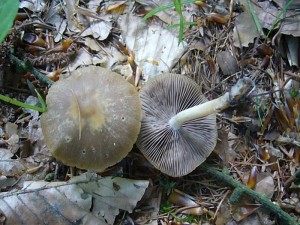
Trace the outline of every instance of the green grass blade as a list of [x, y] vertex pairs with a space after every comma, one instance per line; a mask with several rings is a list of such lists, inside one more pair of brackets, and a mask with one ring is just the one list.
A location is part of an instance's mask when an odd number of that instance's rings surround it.
[[250, 0], [247, 0], [247, 3], [251, 13], [256, 27], [261, 36], [263, 36], [264, 38], [265, 35], [263, 31], [257, 16], [252, 4]]
[[46, 107], [47, 109], [46, 104], [44, 100], [37, 90], [35, 88], [35, 91], [37, 95], [39, 101], [41, 105], [43, 110], [46, 111]]
[[[176, 12], [177, 12], [180, 17], [179, 30], [179, 35], [178, 40], [179, 38], [178, 45], [183, 41], [184, 23], [185, 25], [184, 18], [182, 11], [182, 5], [187, 4], [193, 3], [197, 1], [198, 0], [173, 0], [173, 3], [170, 3], [156, 8], [152, 10], [147, 14], [144, 16], [143, 20], [145, 20], [153, 16], [157, 13], [173, 7], [175, 7]], [[174, 27], [176, 27], [175, 25]]]
[[285, 13], [287, 9], [293, 1], [294, 0], [289, 0], [285, 6], [284, 6], [280, 12], [276, 17], [276, 18], [273, 22], [269, 31], [267, 35], [267, 39], [268, 38], [270, 34], [276, 25], [280, 20], [280, 17]]
[[[147, 20], [149, 18], [153, 16], [157, 13], [173, 7], [175, 7], [174, 2], [172, 3], [170, 3], [156, 8], [152, 10], [144, 16], [143, 20]], [[193, 3], [197, 1], [198, 0], [183, 0], [182, 2], [181, 0], [181, 5]]]
[[0, 3], [0, 44], [1, 44], [7, 35], [11, 28], [13, 24], [14, 19], [18, 11], [19, 5], [19, 0], [1, 0]]
[[183, 40], [184, 24], [184, 18], [182, 12], [182, 4], [181, 0], [174, 0], [174, 5], [176, 12], [179, 14], [180, 18], [179, 35], [178, 46]]
[[143, 20], [147, 20], [149, 18], [153, 16], [159, 12], [163, 11], [170, 8], [174, 7], [174, 3], [169, 3], [169, 4], [162, 6], [156, 8], [152, 10], [143, 17]]
[[16, 100], [5, 96], [4, 95], [0, 95], [0, 100], [4, 101], [11, 104], [21, 107], [30, 109], [35, 110], [40, 112], [44, 112], [45, 111], [44, 109], [37, 106], [30, 105]]

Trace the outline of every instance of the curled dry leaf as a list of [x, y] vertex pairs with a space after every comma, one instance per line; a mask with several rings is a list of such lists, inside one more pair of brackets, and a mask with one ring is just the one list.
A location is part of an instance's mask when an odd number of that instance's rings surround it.
[[74, 220], [79, 224], [101, 224], [99, 225], [113, 224], [116, 216], [120, 209], [130, 212], [134, 209], [137, 203], [142, 197], [149, 183], [148, 181], [138, 180], [131, 180], [123, 178], [113, 177], [102, 178], [93, 173], [85, 173], [66, 182], [53, 182], [51, 183], [42, 181], [38, 182], [25, 182], [22, 190], [14, 193], [3, 193], [0, 197], [0, 208], [6, 217], [6, 225], [15, 224], [74, 224]]
[[251, 170], [248, 180], [247, 185], [250, 189], [253, 189], [257, 183], [257, 178], [258, 170], [257, 166], [254, 166]]
[[194, 215], [201, 215], [205, 213], [207, 213], [207, 209], [202, 207], [197, 203], [193, 197], [187, 194], [176, 189], [175, 188], [169, 196], [168, 201], [178, 206], [184, 207], [177, 210], [176, 210], [175, 214], [180, 213]]

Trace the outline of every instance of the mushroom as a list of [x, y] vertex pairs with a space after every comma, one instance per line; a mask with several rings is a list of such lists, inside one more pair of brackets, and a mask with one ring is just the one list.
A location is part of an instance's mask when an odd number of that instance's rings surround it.
[[185, 175], [191, 172], [203, 162], [208, 157], [215, 147], [217, 140], [216, 113], [228, 107], [233, 105], [248, 94], [253, 88], [253, 83], [251, 79], [247, 78], [240, 79], [231, 89], [231, 90], [219, 98], [209, 101], [203, 96], [200, 86], [189, 78], [181, 75], [165, 73], [149, 80], [140, 93], [142, 104], [143, 115], [141, 128], [137, 144], [139, 148], [146, 158], [155, 168], [168, 175], [173, 177], [177, 177]]
[[140, 129], [141, 121], [141, 104], [139, 95], [135, 88], [119, 75], [101, 67], [92, 66], [89, 66], [75, 70], [71, 76], [64, 80], [60, 80], [50, 87], [47, 97], [47, 111], [41, 115], [41, 124], [46, 143], [52, 155], [59, 159], [64, 163], [70, 166], [75, 166], [82, 169], [88, 169], [101, 171], [115, 164], [125, 157], [131, 149], [137, 138]]

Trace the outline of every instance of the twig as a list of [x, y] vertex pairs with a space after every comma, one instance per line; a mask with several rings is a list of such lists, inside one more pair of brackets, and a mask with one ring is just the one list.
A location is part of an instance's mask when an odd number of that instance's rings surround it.
[[235, 188], [234, 192], [235, 194], [231, 196], [230, 201], [232, 202], [236, 202], [239, 200], [236, 198], [241, 196], [241, 194], [246, 194], [258, 202], [262, 204], [262, 206], [273, 212], [282, 222], [282, 224], [289, 225], [294, 225], [298, 224], [289, 214], [284, 211], [277, 205], [276, 205], [266, 197], [258, 193], [244, 185], [234, 179], [229, 175], [226, 174], [209, 165], [204, 163], [200, 166], [201, 170], [205, 171], [205, 172], [223, 182]]

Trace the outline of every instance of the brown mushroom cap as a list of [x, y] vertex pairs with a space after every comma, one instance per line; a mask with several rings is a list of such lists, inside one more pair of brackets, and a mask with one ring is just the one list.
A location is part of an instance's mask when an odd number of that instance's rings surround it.
[[216, 115], [214, 114], [186, 122], [177, 130], [172, 129], [169, 124], [169, 120], [175, 115], [180, 112], [191, 107], [198, 105], [207, 101], [203, 95], [199, 86], [192, 80], [184, 76], [175, 74], [162, 74], [147, 82], [140, 94], [142, 102], [142, 107], [143, 115], [141, 128], [137, 144], [139, 148], [144, 155], [150, 162], [155, 167], [164, 173], [171, 176], [176, 177], [182, 176], [191, 172], [207, 158], [213, 150], [217, 141]]
[[65, 164], [83, 169], [94, 169], [100, 171], [115, 164], [125, 157], [131, 149], [137, 138], [140, 129], [141, 113], [141, 108], [140, 97], [134, 86], [130, 84], [119, 75], [101, 67], [89, 66], [75, 70], [69, 78], [56, 82], [49, 90], [47, 98], [47, 111], [41, 115], [41, 124], [46, 143], [51, 153]]

